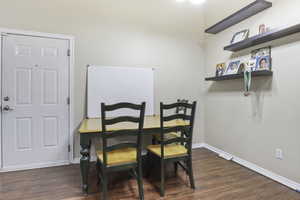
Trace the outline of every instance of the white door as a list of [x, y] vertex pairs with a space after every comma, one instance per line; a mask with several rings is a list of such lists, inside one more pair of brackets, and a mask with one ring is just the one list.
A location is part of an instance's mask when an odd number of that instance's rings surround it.
[[3, 149], [3, 165], [4, 169], [26, 168], [47, 166], [61, 163], [68, 162], [68, 147], [69, 143], [68, 124], [69, 108], [68, 104], [69, 84], [69, 59], [68, 54], [69, 44], [68, 40], [46, 38], [16, 35], [7, 35], [3, 37], [2, 57], [3, 61], [2, 68], [2, 127]]

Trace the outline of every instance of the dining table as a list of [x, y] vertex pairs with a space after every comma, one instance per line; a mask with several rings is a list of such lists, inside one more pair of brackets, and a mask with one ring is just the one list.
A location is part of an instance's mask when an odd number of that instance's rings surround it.
[[[88, 181], [90, 167], [91, 151], [91, 146], [94, 139], [101, 137], [102, 133], [102, 123], [101, 118], [85, 118], [81, 123], [80, 127], [79, 127], [78, 131], [80, 135], [80, 144], [81, 148], [80, 153], [81, 154], [80, 163], [82, 186], [83, 193], [88, 194], [89, 186], [89, 179]], [[160, 115], [153, 115], [151, 116], [145, 116], [143, 129], [142, 134], [149, 135], [160, 133], [161, 126], [160, 125]], [[136, 125], [132, 123], [128, 122], [119, 123], [111, 126], [105, 131], [110, 132], [121, 130], [132, 130], [137, 129]], [[177, 119], [172, 121], [164, 122], [164, 127], [169, 127], [184, 126], [189, 125], [187, 121]]]

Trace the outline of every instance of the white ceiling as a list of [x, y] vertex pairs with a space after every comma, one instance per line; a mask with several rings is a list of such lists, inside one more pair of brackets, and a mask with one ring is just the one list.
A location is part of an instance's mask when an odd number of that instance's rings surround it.
[[15, 17], [19, 19], [19, 24], [15, 25], [20, 28], [24, 24], [40, 24], [42, 19], [50, 26], [64, 26], [70, 26], [74, 23], [82, 23], [82, 27], [94, 27], [98, 24], [106, 24], [133, 26], [145, 29], [150, 29], [154, 31], [160, 31], [172, 34], [185, 35], [189, 36], [202, 34], [204, 28], [203, 5], [194, 5], [190, 3], [180, 3], [175, 0], [50, 0], [46, 1], [36, 0], [28, 0], [24, 1], [16, 0], [1, 1], [0, 14], [0, 18], [6, 18], [7, 16]]
[[11, 26], [21, 28], [27, 24], [31, 25], [33, 30], [43, 29], [37, 26], [42, 20], [45, 24], [44, 27], [51, 29], [58, 27], [64, 27], [71, 30], [73, 24], [79, 25], [85, 28], [91, 28], [104, 24], [115, 26], [131, 26], [143, 30], [176, 35], [189, 38], [202, 39], [205, 28], [213, 24], [239, 9], [254, 1], [255, 0], [206, 0], [205, 4], [197, 5], [189, 3], [181, 3], [174, 0], [50, 0], [46, 1], [36, 0], [29, 0], [23, 1], [17, 0], [1, 1], [0, 14], [0, 18], [4, 19], [8, 16], [18, 18], [18, 23]]

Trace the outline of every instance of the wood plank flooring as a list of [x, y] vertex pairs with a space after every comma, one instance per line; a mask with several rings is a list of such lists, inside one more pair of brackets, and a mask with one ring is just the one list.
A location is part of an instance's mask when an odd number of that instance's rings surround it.
[[[189, 188], [188, 178], [181, 169], [178, 174], [175, 178], [172, 166], [171, 164], [168, 170], [168, 177], [166, 183], [166, 197], [160, 198], [157, 188], [159, 183], [157, 178], [152, 177], [159, 177], [155, 172], [150, 179], [144, 179], [145, 200], [167, 199], [174, 200], [300, 200], [300, 194], [288, 188], [237, 164], [220, 158], [215, 154], [205, 149], [199, 149], [194, 151], [193, 158], [193, 162], [196, 187], [195, 191]], [[80, 176], [79, 165], [74, 165], [16, 172], [0, 173], [0, 200], [93, 200], [100, 199], [95, 177], [95, 168], [93, 163], [91, 170], [90, 180], [92, 187], [88, 196], [81, 195]], [[109, 189], [109, 199], [123, 200], [130, 199], [138, 199], [137, 185], [135, 179], [129, 178], [126, 172], [114, 174], [111, 178]]]

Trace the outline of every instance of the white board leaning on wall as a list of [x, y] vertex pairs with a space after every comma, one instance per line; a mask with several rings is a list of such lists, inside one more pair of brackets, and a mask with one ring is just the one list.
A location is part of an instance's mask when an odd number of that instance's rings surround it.
[[[103, 102], [107, 104], [113, 104], [121, 102], [127, 102], [139, 104], [144, 101], [146, 102], [146, 115], [154, 115], [154, 70], [151, 68], [120, 67], [115, 67], [101, 66], [88, 65], [87, 88], [87, 118], [97, 118], [101, 116], [101, 109], [100, 104]], [[117, 112], [112, 112], [108, 117], [119, 115], [133, 115], [137, 112], [125, 109]]]

